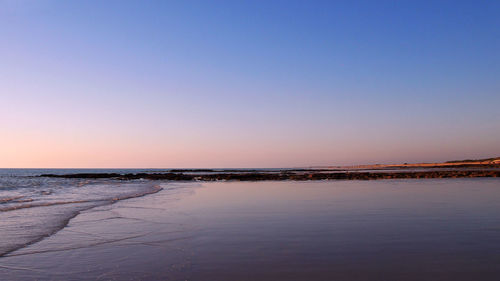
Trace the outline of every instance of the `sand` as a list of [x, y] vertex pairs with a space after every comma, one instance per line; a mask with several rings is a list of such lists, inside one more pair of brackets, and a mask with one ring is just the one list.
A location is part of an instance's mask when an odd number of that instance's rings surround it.
[[0, 259], [0, 280], [291, 280], [497, 280], [500, 275], [500, 238], [498, 224], [500, 220], [500, 180], [493, 179], [447, 179], [356, 181], [177, 183], [162, 183], [163, 191], [142, 197], [130, 199], [84, 211], [69, 222], [68, 226], [54, 235]]

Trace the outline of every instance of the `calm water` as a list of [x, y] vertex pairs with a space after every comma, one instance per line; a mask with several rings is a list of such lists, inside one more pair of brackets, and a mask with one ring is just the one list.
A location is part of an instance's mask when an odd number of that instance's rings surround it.
[[[427, 180], [333, 181], [305, 182], [246, 182], [180, 183], [157, 182], [163, 189], [157, 193], [84, 209], [56, 234], [0, 258], [0, 280], [240, 280], [500, 280], [500, 179], [435, 179]], [[151, 187], [151, 182], [94, 182], [81, 187], [92, 186], [94, 192], [108, 194], [110, 190], [133, 190]], [[49, 213], [48, 207], [33, 207], [31, 215]], [[61, 184], [59, 188], [79, 189]], [[3, 218], [0, 231], [6, 231]], [[22, 213], [14, 221], [24, 219]]]

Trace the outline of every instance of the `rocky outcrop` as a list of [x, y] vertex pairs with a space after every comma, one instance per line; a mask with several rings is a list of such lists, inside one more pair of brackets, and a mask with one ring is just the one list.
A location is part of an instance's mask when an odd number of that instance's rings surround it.
[[366, 180], [389, 179], [402, 179], [443, 178], [462, 178], [485, 177], [500, 177], [500, 170], [454, 170], [444, 171], [429, 171], [373, 172], [357, 172], [353, 171], [345, 172], [293, 172], [289, 171], [275, 172], [251, 172], [229, 173], [195, 174], [175, 173], [171, 172], [167, 173], [131, 173], [127, 174], [107, 173], [90, 173], [68, 174], [59, 175], [53, 174], [46, 174], [40, 176], [42, 177], [71, 178], [86, 178], [90, 179], [107, 178], [126, 180], [144, 179], [153, 180], [190, 181], [273, 181], [293, 180], [296, 181], [319, 180]]

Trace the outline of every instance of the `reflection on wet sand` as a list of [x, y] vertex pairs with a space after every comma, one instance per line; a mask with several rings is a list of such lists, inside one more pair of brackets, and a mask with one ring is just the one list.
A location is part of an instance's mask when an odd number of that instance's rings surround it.
[[117, 279], [140, 280], [496, 280], [500, 273], [500, 226], [500, 182], [496, 179], [447, 179], [441, 180], [263, 182], [181, 183], [162, 183], [164, 189], [158, 193], [88, 210], [71, 220], [68, 226], [56, 234], [40, 242], [0, 258], [0, 276], [1, 280], [61, 279], [70, 280], [93, 279], [102, 280]]

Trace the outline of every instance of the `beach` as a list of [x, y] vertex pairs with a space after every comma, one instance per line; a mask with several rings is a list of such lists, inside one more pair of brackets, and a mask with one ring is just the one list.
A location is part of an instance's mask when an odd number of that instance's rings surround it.
[[162, 190], [144, 196], [122, 200], [80, 211], [61, 230], [37, 242], [0, 257], [0, 280], [278, 280], [497, 280], [500, 270], [497, 266], [500, 262], [500, 203], [499, 180], [495, 178], [474, 178], [470, 179], [404, 179], [369, 181], [330, 181], [188, 182], [154, 181]]
[[1, 50], [0, 125], [0, 281], [168, 280], [183, 281], [500, 281], [500, 29], [500, 1], [304, 1], [300, 0], [134, 1], [0, 1]]

